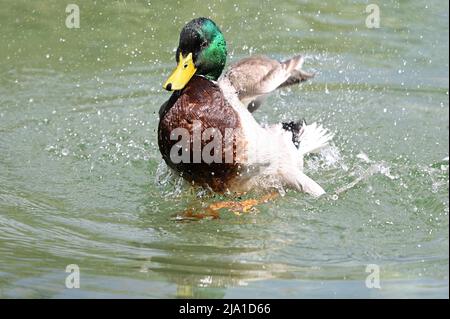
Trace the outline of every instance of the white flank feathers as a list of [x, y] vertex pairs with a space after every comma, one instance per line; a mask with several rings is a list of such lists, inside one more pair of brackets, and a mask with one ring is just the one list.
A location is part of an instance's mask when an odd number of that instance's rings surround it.
[[308, 153], [316, 152], [327, 145], [332, 138], [330, 133], [320, 125], [315, 123], [308, 125], [304, 123], [299, 136], [300, 145], [298, 150], [292, 141], [292, 133], [283, 129], [281, 124], [264, 127], [257, 123], [253, 116], [237, 97], [235, 90], [229, 81], [225, 78], [221, 78], [218, 83], [228, 101], [238, 114], [241, 122], [243, 136], [239, 137], [244, 139], [247, 153], [246, 159], [242, 164], [242, 176], [232, 191], [247, 191], [253, 188], [264, 188], [272, 185], [266, 182], [277, 178], [282, 184], [318, 197], [326, 193], [323, 188], [309, 177], [303, 173], [303, 156]]

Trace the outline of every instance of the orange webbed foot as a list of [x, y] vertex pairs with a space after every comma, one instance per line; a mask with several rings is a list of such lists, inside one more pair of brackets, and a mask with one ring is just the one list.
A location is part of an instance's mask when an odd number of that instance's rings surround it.
[[232, 212], [236, 215], [240, 215], [243, 213], [249, 213], [255, 210], [257, 205], [267, 202], [276, 198], [280, 194], [277, 192], [273, 192], [256, 199], [248, 199], [241, 201], [219, 201], [211, 204], [205, 208], [199, 210], [193, 209], [189, 209], [185, 210], [182, 214], [176, 215], [175, 220], [180, 221], [199, 220], [207, 218], [215, 219], [220, 218], [219, 211], [223, 209], [227, 209], [228, 211]]

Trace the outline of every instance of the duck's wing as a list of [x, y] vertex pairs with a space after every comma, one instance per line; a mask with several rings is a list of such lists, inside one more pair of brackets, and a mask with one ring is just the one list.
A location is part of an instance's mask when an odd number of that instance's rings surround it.
[[229, 79], [230, 82], [235, 89], [242, 103], [248, 107], [250, 112], [256, 110], [262, 102], [266, 94], [270, 93], [278, 88], [302, 82], [314, 76], [315, 75], [302, 70], [302, 66], [305, 61], [301, 54], [286, 61], [282, 62], [262, 56], [254, 56], [243, 59], [232, 65], [224, 76]]

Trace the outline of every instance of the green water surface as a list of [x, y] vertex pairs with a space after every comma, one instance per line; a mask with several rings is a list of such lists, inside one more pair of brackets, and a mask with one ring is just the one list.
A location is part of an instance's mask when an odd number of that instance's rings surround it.
[[[380, 1], [381, 28], [369, 29], [365, 26], [367, 1], [137, 1], [72, 1], [80, 7], [80, 29], [66, 28], [66, 1], [46, 0], [27, 1], [0, 0], [0, 298], [73, 298], [118, 297], [170, 298], [179, 297], [232, 298], [334, 298], [449, 297], [449, 168], [449, 71], [449, 9], [447, 1]], [[306, 55], [305, 69], [317, 72], [315, 80], [273, 94], [255, 115], [263, 124], [302, 118], [320, 122], [335, 134], [333, 145], [318, 156], [306, 158], [306, 172], [324, 187], [329, 194], [319, 199], [289, 190], [284, 197], [258, 207], [258, 211], [239, 216], [224, 211], [220, 219], [178, 223], [171, 218], [188, 207], [224, 198], [198, 198], [195, 192], [166, 177], [156, 142], [157, 111], [170, 94], [160, 87], [172, 69], [180, 29], [188, 20], [204, 15], [215, 20], [226, 36], [231, 62], [250, 54], [264, 54], [281, 60], [299, 53]], [[65, 287], [66, 268], [71, 263], [80, 267], [80, 289], [69, 289]], [[367, 264], [379, 265], [381, 289], [368, 289], [365, 284]]]

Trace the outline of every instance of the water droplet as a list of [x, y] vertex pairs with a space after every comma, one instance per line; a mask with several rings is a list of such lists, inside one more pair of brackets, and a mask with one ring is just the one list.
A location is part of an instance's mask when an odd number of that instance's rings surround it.
[[67, 148], [63, 148], [61, 151], [61, 153], [63, 156], [67, 156], [69, 154], [69, 150]]

